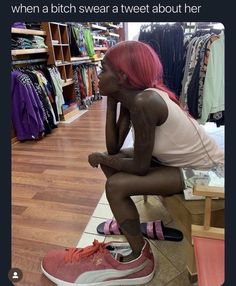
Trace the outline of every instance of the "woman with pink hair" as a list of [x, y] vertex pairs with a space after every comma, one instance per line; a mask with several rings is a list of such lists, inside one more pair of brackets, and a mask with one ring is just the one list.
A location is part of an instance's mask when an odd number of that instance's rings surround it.
[[[157, 195], [168, 196], [182, 192], [186, 187], [188, 176], [185, 175], [199, 169], [204, 173], [210, 170], [219, 176], [223, 176], [224, 154], [218, 147], [214, 140], [207, 135], [204, 130], [180, 105], [176, 97], [163, 83], [163, 70], [158, 56], [150, 46], [138, 41], [125, 41], [119, 43], [108, 50], [102, 64], [102, 71], [99, 76], [99, 88], [102, 95], [107, 96], [106, 137], [107, 153], [91, 153], [88, 159], [91, 166], [96, 167], [100, 166], [107, 178], [106, 187], [106, 195], [115, 218], [104, 225], [104, 233], [123, 233], [127, 239], [130, 251], [127, 251], [127, 245], [111, 242], [107, 244], [94, 241], [93, 245], [85, 248], [68, 250], [64, 256], [60, 253], [46, 256], [42, 265], [44, 273], [53, 281], [59, 284], [64, 281], [72, 283], [64, 285], [131, 285], [144, 284], [151, 280], [155, 272], [154, 259], [149, 242], [145, 239], [141, 230], [138, 211], [130, 196], [139, 195]], [[147, 226], [146, 233], [147, 238], [165, 239], [164, 226], [160, 223], [155, 223]], [[122, 149], [123, 143], [132, 127], [134, 132], [134, 147], [130, 149]], [[120, 103], [120, 113], [117, 121], [118, 103]]]

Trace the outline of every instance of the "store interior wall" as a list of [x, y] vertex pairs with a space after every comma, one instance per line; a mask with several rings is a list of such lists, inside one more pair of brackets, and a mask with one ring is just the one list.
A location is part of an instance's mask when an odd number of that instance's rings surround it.
[[148, 22], [128, 22], [127, 25], [127, 40], [138, 40], [140, 29], [141, 25], [148, 24], [150, 23]]

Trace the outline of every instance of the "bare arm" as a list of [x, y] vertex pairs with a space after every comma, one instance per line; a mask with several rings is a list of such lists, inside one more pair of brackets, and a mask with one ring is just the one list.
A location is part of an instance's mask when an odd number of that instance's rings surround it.
[[147, 117], [145, 113], [144, 107], [140, 106], [133, 109], [131, 113], [131, 117], [135, 132], [134, 154], [134, 158], [117, 158], [113, 156], [103, 156], [101, 163], [105, 165], [113, 168], [118, 170], [139, 175], [145, 175], [149, 169], [151, 160], [153, 147], [154, 143], [155, 127], [155, 122], [151, 123]]
[[155, 137], [155, 130], [156, 126], [161, 125], [166, 119], [168, 114], [168, 110], [166, 105], [164, 101], [159, 97], [157, 97], [153, 100], [146, 101], [145, 95], [141, 100], [138, 99], [135, 103], [130, 112], [131, 118], [134, 128], [135, 133], [134, 152], [134, 158], [118, 158], [113, 156], [101, 155], [100, 163], [107, 166], [111, 167], [119, 171], [140, 175], [145, 175], [148, 171], [150, 167], [151, 160]]
[[108, 97], [107, 100], [107, 104], [106, 125], [106, 145], [108, 153], [108, 154], [113, 155], [118, 153], [119, 152], [130, 129], [130, 115], [128, 110], [121, 105], [120, 113], [118, 121], [116, 121], [117, 113], [117, 101], [110, 97]]

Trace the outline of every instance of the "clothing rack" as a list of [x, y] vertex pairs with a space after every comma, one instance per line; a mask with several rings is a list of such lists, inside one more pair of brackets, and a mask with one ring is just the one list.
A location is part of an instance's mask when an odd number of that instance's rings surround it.
[[174, 92], [178, 97], [181, 91], [181, 83], [183, 71], [184, 63], [184, 48], [183, 43], [184, 35], [184, 31], [182, 22], [154, 22], [147, 25], [141, 26], [139, 35], [138, 40], [147, 44], [150, 45], [159, 57], [162, 63], [163, 67], [163, 78], [164, 84]]
[[162, 22], [164, 23], [160, 22], [149, 22], [151, 23], [141, 25], [140, 30], [147, 32], [152, 32], [154, 28], [158, 27], [161, 26], [159, 27], [166, 25], [173, 25], [178, 24], [183, 25], [183, 23], [181, 22]]
[[24, 60], [12, 60], [12, 65], [28, 64], [33, 64], [47, 62], [47, 59], [26, 59]]

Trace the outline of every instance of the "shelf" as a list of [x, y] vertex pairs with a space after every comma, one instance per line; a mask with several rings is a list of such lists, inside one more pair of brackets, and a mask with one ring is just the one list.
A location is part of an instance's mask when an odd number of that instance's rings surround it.
[[115, 33], [109, 32], [109, 35], [115, 37], [119, 38], [120, 36], [120, 35]]
[[64, 46], [69, 47], [69, 44], [63, 44], [57, 43], [59, 44], [52, 44], [52, 46]]
[[71, 64], [71, 62], [66, 62], [68, 63], [57, 63], [59, 64], [55, 63], [55, 64], [57, 67], [62, 66], [72, 65]]
[[75, 82], [72, 80], [68, 81], [67, 81], [62, 84], [62, 88], [63, 87], [73, 84]]
[[54, 25], [65, 26], [66, 28], [67, 24], [56, 22], [49, 22]]
[[45, 48], [42, 48], [38, 49], [22, 49], [12, 50], [11, 53], [12, 56], [20, 55], [31, 54], [43, 53], [47, 53], [48, 51], [49, 50]]
[[73, 62], [74, 61], [84, 60], [91, 59], [87, 56], [83, 57], [71, 57], [71, 61]]
[[104, 23], [104, 26], [105, 24], [108, 28], [112, 28], [117, 29], [119, 28], [119, 26], [112, 24], [108, 23]]
[[90, 61], [90, 57], [71, 57], [71, 61], [72, 63], [77, 62], [82, 62], [80, 63]]
[[107, 38], [102, 36], [93, 36], [93, 39], [100, 40], [107, 40]]
[[11, 33], [18, 34], [33, 35], [38, 35], [45, 36], [46, 34], [46, 32], [44, 31], [39, 30], [25, 29], [15, 28], [11, 28]]
[[73, 60], [72, 65], [82, 64], [89, 63], [93, 62], [89, 59], [88, 60], [78, 61], [74, 61]]
[[47, 58], [44, 58], [40, 59], [32, 59], [16, 60], [12, 60], [12, 65], [25, 64], [39, 63], [43, 63], [47, 62]]
[[92, 62], [102, 61], [103, 59], [103, 57], [99, 57], [101, 58], [89, 58], [93, 61]]
[[107, 51], [108, 48], [106, 47], [94, 47], [94, 50], [97, 51]]
[[108, 29], [105, 27], [94, 24], [92, 24], [91, 27], [93, 29], [103, 30], [105, 31]]

